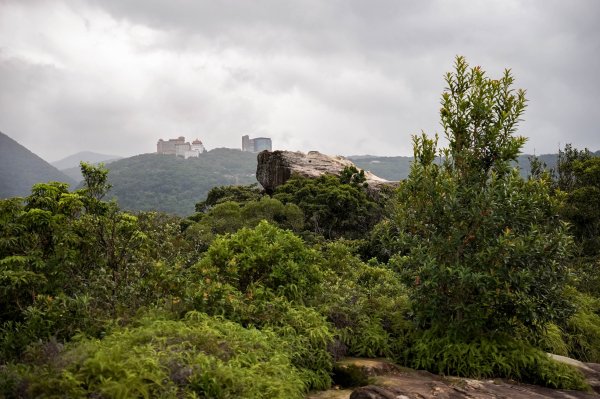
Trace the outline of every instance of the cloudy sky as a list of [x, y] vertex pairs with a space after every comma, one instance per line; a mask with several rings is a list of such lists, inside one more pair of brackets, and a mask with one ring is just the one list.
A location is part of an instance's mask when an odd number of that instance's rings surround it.
[[527, 90], [529, 102], [519, 133], [530, 138], [524, 151], [537, 154], [553, 152], [566, 143], [600, 150], [600, 22], [600, 0], [433, 0], [429, 1], [373, 0], [233, 1], [161, 0], [0, 0], [0, 130], [50, 162], [82, 150], [127, 156], [156, 150], [156, 140], [183, 135], [190, 139], [200, 138], [208, 148], [241, 146], [241, 135], [272, 137], [275, 149], [316, 150], [331, 154], [412, 155], [410, 135], [421, 131], [442, 133], [438, 114], [444, 73], [451, 70], [455, 55], [464, 55], [472, 65], [480, 65], [493, 77], [510, 67], [516, 78], [516, 86]]

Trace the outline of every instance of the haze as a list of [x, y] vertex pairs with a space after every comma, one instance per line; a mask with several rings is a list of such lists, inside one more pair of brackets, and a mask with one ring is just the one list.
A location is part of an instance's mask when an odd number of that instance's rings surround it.
[[492, 76], [498, 76], [506, 66], [513, 70], [517, 86], [527, 89], [529, 102], [519, 133], [530, 138], [524, 150], [529, 153], [551, 153], [566, 143], [595, 150], [600, 148], [597, 115], [600, 104], [600, 24], [600, 2], [596, 0], [400, 1], [202, 1], [116, 0], [12, 1], [0, 0], [0, 130], [50, 162], [82, 150], [125, 156], [154, 151], [157, 139], [183, 136], [202, 139], [207, 148], [240, 146], [242, 134], [272, 137], [274, 148], [340, 154], [412, 155], [410, 134], [441, 132], [438, 115], [440, 94], [444, 87], [443, 74], [451, 69], [456, 54], [464, 55], [472, 65], [480, 65]]

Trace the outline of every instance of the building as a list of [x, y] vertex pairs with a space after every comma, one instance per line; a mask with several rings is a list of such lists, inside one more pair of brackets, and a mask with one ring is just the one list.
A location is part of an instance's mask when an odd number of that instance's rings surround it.
[[200, 153], [206, 152], [205, 148], [200, 140], [196, 139], [192, 143], [186, 142], [184, 136], [177, 137], [179, 138], [166, 140], [160, 139], [157, 143], [157, 153], [182, 157], [186, 159], [190, 157], [198, 157]]
[[184, 158], [187, 159], [191, 157], [199, 157], [199, 154], [206, 152], [206, 150], [202, 142], [198, 139], [197, 139], [192, 142], [191, 147], [191, 148], [184, 153]]
[[265, 150], [272, 151], [272, 142], [270, 138], [262, 137], [255, 138], [251, 140], [247, 134], [242, 137], [242, 151], [249, 152], [260, 152]]
[[177, 152], [176, 147], [179, 145], [185, 145], [185, 137], [181, 136], [175, 139], [170, 139], [166, 141], [160, 138], [157, 144], [157, 153], [162, 154], [172, 155], [176, 155]]

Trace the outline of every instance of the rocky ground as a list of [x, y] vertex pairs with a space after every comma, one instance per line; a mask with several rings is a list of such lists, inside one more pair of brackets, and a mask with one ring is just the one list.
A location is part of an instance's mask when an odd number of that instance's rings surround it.
[[[424, 371], [418, 371], [402, 368], [382, 359], [370, 359], [348, 358], [338, 362], [336, 370], [347, 370], [354, 380], [362, 381], [365, 385], [352, 389], [345, 389], [338, 387], [326, 391], [310, 394], [307, 399], [417, 399], [437, 398], [459, 399], [466, 398], [474, 399], [493, 398], [520, 399], [531, 398], [558, 398], [571, 399], [600, 397], [600, 364], [583, 363], [575, 360], [558, 356], [553, 356], [558, 360], [568, 363], [578, 368], [583, 372], [594, 392], [586, 392], [557, 390], [500, 379], [486, 380], [480, 380], [452, 377], [443, 377]], [[344, 374], [339, 372], [336, 377], [344, 379]]]

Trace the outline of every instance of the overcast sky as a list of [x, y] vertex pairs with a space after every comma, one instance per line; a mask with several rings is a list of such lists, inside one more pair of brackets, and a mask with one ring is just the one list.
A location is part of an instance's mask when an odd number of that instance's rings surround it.
[[451, 70], [455, 55], [464, 55], [472, 66], [479, 65], [492, 76], [499, 76], [506, 67], [513, 69], [517, 87], [527, 89], [529, 105], [518, 133], [530, 138], [524, 151], [539, 154], [553, 152], [566, 143], [600, 150], [600, 0], [479, 0], [386, 1], [320, 0], [287, 1], [107, 0], [0, 0], [0, 130], [50, 162], [83, 150], [126, 156], [156, 151], [156, 141], [182, 135], [189, 139], [201, 138], [207, 148], [241, 146], [241, 135], [272, 137], [274, 148], [339, 154], [412, 155], [410, 135], [421, 131], [442, 133], [438, 113], [444, 73]]

